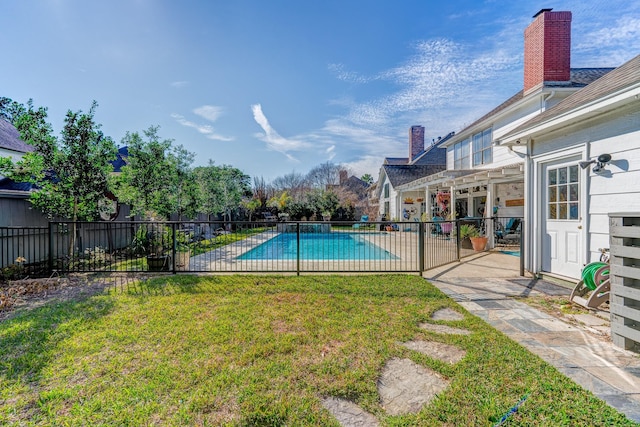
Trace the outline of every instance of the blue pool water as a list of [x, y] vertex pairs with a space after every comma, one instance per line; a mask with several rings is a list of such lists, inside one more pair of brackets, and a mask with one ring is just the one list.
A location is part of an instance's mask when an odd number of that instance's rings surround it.
[[[388, 260], [397, 259], [397, 257], [385, 250], [367, 241], [360, 236], [346, 233], [301, 233], [300, 238], [300, 259], [305, 260]], [[283, 233], [238, 257], [241, 260], [291, 260], [297, 258], [297, 240], [296, 233]]]
[[520, 251], [511, 251], [507, 250], [505, 251], [501, 251], [502, 253], [519, 257], [520, 255]]

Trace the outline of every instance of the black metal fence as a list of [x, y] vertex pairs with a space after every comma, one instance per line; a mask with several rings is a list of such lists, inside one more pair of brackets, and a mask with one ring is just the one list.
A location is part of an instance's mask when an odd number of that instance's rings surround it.
[[474, 252], [460, 236], [461, 225], [472, 224], [489, 239], [489, 245], [516, 252], [520, 249], [522, 218], [469, 218], [456, 221], [418, 222], [280, 222], [272, 221], [236, 222], [51, 222], [48, 227], [21, 228], [13, 227], [0, 227], [0, 259], [3, 275], [8, 276], [16, 270], [35, 274], [39, 272], [145, 272], [149, 271], [209, 273], [286, 272], [292, 273], [349, 272], [419, 272], [452, 262]]

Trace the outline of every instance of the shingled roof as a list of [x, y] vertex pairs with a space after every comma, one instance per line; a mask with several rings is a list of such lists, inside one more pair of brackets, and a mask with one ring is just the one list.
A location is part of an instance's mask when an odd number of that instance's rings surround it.
[[[615, 69], [613, 68], [576, 68], [571, 70], [570, 77], [571, 79], [570, 84], [552, 84], [546, 83], [544, 87], [564, 87], [581, 88], [600, 78]], [[466, 127], [457, 134], [462, 134], [466, 131], [473, 128], [486, 120], [511, 106], [524, 98], [524, 90], [521, 90], [515, 94], [504, 102], [493, 109]]]
[[435, 164], [429, 165], [391, 165], [385, 164], [383, 167], [384, 171], [393, 187], [395, 188], [400, 185], [413, 181], [417, 179], [443, 171], [446, 169], [446, 165], [439, 165]]
[[113, 172], [122, 172], [122, 167], [128, 164], [128, 147], [124, 146], [119, 148], [116, 155], [116, 159], [111, 162], [113, 168]]
[[518, 127], [503, 137], [506, 138], [523, 130], [530, 128], [562, 114], [593, 102], [615, 93], [629, 86], [640, 83], [640, 54], [626, 63], [604, 75], [589, 85], [570, 95], [553, 107], [547, 110]]
[[22, 153], [30, 152], [34, 150], [32, 146], [23, 142], [20, 138], [18, 130], [9, 122], [3, 119], [0, 119], [0, 148]]

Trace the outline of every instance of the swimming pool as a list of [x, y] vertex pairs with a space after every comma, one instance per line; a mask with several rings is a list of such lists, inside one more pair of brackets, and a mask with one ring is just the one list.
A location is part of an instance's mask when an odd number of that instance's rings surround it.
[[[393, 260], [399, 258], [384, 249], [367, 241], [364, 237], [357, 234], [343, 233], [300, 233], [300, 260]], [[238, 260], [297, 260], [297, 233], [282, 233], [277, 236], [239, 256]]]

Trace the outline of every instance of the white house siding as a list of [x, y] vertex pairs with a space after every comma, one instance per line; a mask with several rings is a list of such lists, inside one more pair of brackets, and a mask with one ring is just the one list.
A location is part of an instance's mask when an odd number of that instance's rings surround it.
[[[592, 159], [604, 153], [611, 154], [613, 160], [606, 167], [607, 173], [599, 175], [594, 174], [591, 167], [583, 172], [582, 186], [587, 185], [588, 193], [582, 203], [586, 203], [588, 222], [583, 230], [586, 234], [585, 263], [597, 260], [600, 255], [599, 248], [609, 248], [609, 231], [608, 213], [613, 212], [640, 212], [640, 113], [636, 105], [624, 110], [615, 110], [610, 113], [601, 115], [587, 122], [581, 122], [563, 129], [534, 142], [531, 156], [534, 158], [551, 153], [561, 156], [564, 150], [581, 146], [584, 154], [583, 160]], [[540, 187], [535, 194], [540, 195]]]
[[25, 154], [11, 150], [8, 150], [4, 148], [0, 148], [0, 157], [11, 157], [14, 162], [20, 159]]
[[[384, 213], [385, 209], [385, 202], [389, 202], [389, 213], [392, 218], [398, 216], [397, 210], [397, 206], [398, 192], [396, 191], [386, 175], [384, 173], [384, 178], [381, 185], [380, 189], [379, 208], [379, 213], [381, 217]], [[384, 197], [384, 189], [386, 184], [390, 185], [389, 186], [389, 198]]]

